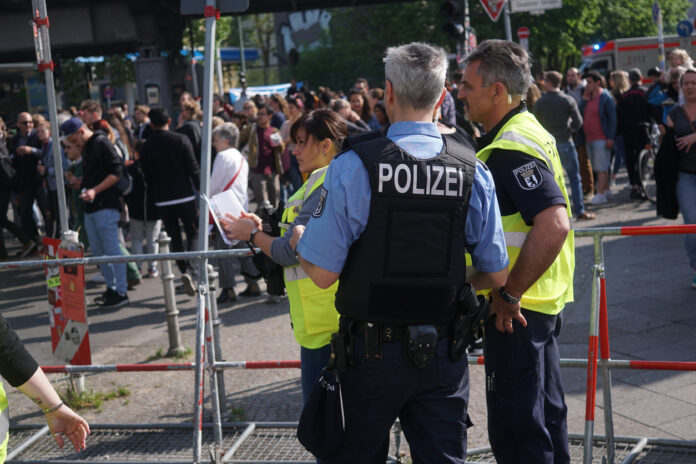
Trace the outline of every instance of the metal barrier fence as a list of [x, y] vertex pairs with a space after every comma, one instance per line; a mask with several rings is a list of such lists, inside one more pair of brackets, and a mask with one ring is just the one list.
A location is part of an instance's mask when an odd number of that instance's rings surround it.
[[[677, 226], [647, 226], [580, 229], [575, 231], [576, 237], [593, 237], [594, 259], [587, 359], [560, 359], [563, 367], [587, 367], [587, 379], [585, 427], [584, 436], [572, 436], [570, 441], [583, 439], [583, 464], [593, 463], [593, 451], [599, 438], [605, 439], [606, 462], [614, 464], [617, 437], [614, 436], [613, 417], [611, 402], [611, 368], [687, 371], [696, 371], [696, 362], [614, 360], [610, 358], [604, 259], [602, 239], [607, 236], [636, 236], [696, 233], [696, 225], [681, 225]], [[149, 364], [122, 364], [81, 366], [71, 365], [42, 367], [46, 373], [66, 373], [194, 370], [196, 374], [196, 388], [193, 449], [194, 462], [201, 462], [201, 451], [203, 431], [202, 413], [204, 371], [209, 373], [214, 416], [212, 424], [213, 438], [219, 451], [223, 443], [222, 429], [221, 414], [221, 401], [224, 397], [224, 385], [220, 392], [217, 374], [224, 369], [300, 368], [300, 362], [295, 360], [277, 361], [215, 361], [221, 355], [215, 343], [219, 341], [219, 334], [213, 330], [213, 319], [209, 313], [210, 292], [207, 285], [199, 282], [197, 294], [197, 334], [196, 341], [197, 357], [195, 363]], [[151, 260], [153, 255], [137, 255], [6, 262], [0, 264], [0, 269], [23, 268], [66, 265], [80, 265]], [[635, 444], [632, 449], [627, 449], [622, 463], [631, 463], [647, 445], [696, 449], [696, 442], [634, 437], [620, 437], [621, 441]], [[235, 249], [194, 252], [164, 253], [156, 255], [158, 260], [197, 259], [239, 257], [249, 256], [252, 251]], [[598, 364], [601, 368], [604, 405], [605, 437], [595, 437], [594, 432], [595, 396]], [[469, 357], [468, 362], [472, 365], [483, 365], [485, 360], [481, 357]], [[476, 454], [490, 452], [488, 448], [473, 450], [468, 454]], [[252, 433], [253, 428], [241, 432], [245, 439]], [[235, 444], [227, 453], [236, 451], [240, 445]], [[218, 455], [214, 461], [225, 460]], [[33, 436], [28, 439], [34, 441], [37, 437]]]

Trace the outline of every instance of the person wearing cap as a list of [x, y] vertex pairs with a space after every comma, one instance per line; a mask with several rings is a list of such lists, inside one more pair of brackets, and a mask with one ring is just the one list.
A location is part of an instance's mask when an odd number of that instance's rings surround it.
[[[93, 132], [80, 118], [74, 117], [61, 124], [62, 138], [82, 151], [83, 171], [80, 199], [85, 205], [84, 222], [93, 256], [123, 256], [119, 240], [118, 226], [121, 205], [115, 185], [123, 174], [123, 161], [106, 135], [100, 132]], [[128, 304], [126, 266], [125, 262], [99, 265], [107, 287], [103, 295], [94, 300], [102, 309], [114, 309]]]
[[638, 170], [638, 156], [647, 143], [647, 134], [643, 124], [651, 122], [651, 114], [645, 91], [641, 88], [642, 74], [638, 68], [631, 68], [629, 72], [630, 89], [622, 95], [617, 103], [618, 127], [618, 132], [622, 134], [624, 141], [626, 166], [631, 187], [630, 199], [642, 199], [641, 182]]
[[658, 67], [656, 66], [651, 68], [647, 72], [647, 77], [652, 83], [646, 91], [646, 96], [650, 108], [651, 116], [656, 122], [662, 134], [664, 134], [663, 115], [663, 109], [660, 103], [667, 98], [666, 93], [667, 84], [662, 81], [663, 71]]

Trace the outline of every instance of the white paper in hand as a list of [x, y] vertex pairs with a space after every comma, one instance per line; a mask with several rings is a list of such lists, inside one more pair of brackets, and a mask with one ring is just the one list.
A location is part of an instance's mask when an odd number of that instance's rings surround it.
[[226, 235], [220, 223], [219, 218], [226, 219], [228, 213], [235, 217], [239, 217], [244, 210], [233, 190], [228, 189], [209, 198], [204, 195], [201, 195], [207, 203], [212, 216], [215, 223], [224, 242], [229, 245], [232, 246], [239, 242], [238, 240], [230, 240]]

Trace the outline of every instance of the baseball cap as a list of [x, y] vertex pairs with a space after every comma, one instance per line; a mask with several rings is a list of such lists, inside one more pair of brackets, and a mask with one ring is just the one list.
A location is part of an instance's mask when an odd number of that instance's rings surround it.
[[661, 72], [660, 68], [656, 66], [649, 69], [648, 69], [647, 73], [648, 77], [659, 77], [661, 73]]
[[69, 137], [79, 130], [83, 125], [83, 123], [81, 119], [77, 117], [72, 117], [66, 121], [61, 124], [60, 129], [61, 134], [60, 139], [62, 141]]

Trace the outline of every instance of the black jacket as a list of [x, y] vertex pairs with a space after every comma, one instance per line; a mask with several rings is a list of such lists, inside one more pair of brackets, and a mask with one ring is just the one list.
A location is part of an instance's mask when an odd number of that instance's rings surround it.
[[[18, 184], [16, 187], [19, 190], [36, 188], [41, 184], [42, 178], [38, 173], [36, 169], [43, 157], [41, 149], [42, 145], [37, 136], [35, 129], [29, 133], [24, 143], [20, 143], [21, 135], [19, 132], [9, 139], [8, 148], [9, 152], [13, 155], [13, 163], [17, 172]], [[17, 154], [17, 148], [22, 145], [27, 145], [34, 149], [31, 154], [21, 155]]]
[[195, 158], [192, 146], [187, 137], [176, 133], [164, 130], [154, 130], [143, 145], [141, 152], [141, 163], [146, 181], [154, 195], [154, 201], [158, 203], [181, 199], [195, 195], [193, 188], [199, 189], [200, 175], [200, 168]]
[[140, 160], [138, 160], [127, 167], [133, 183], [132, 191], [125, 198], [128, 209], [129, 215], [132, 219], [152, 221], [157, 220], [159, 217], [154, 201], [154, 196], [151, 189], [146, 183]]
[[[95, 132], [86, 143], [83, 149], [83, 173], [82, 188], [87, 189], [93, 188], [99, 184], [110, 174], [120, 178], [123, 173], [123, 160], [118, 154], [114, 146], [102, 132]], [[114, 185], [97, 195], [91, 203], [85, 203], [85, 213], [92, 213], [104, 209], [110, 209], [121, 210], [121, 204], [119, 198], [119, 194]]]

